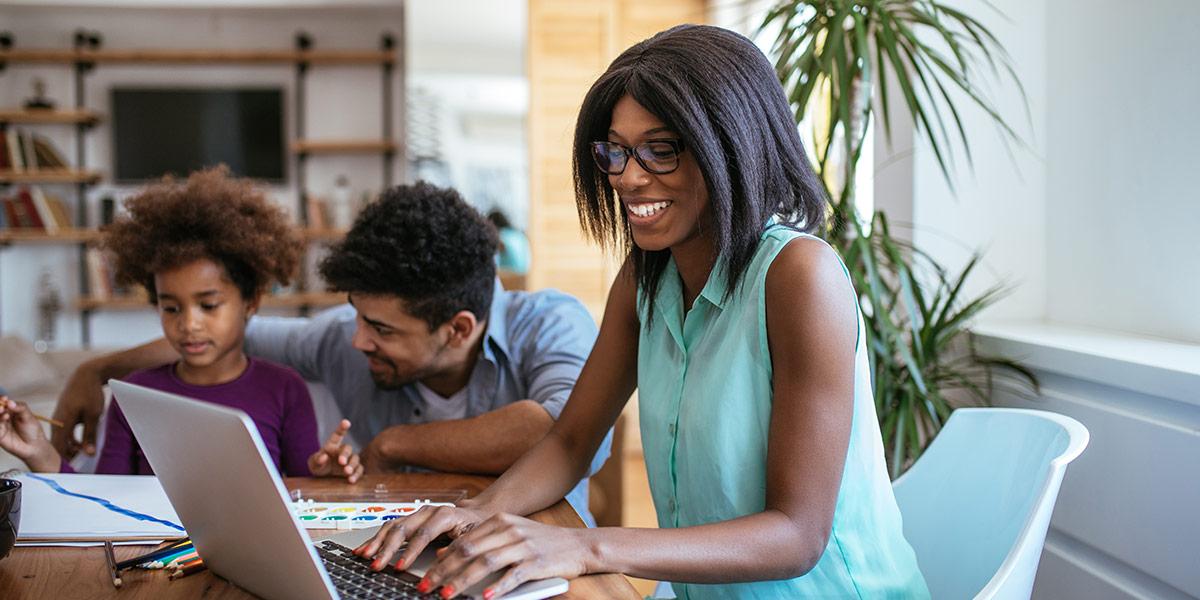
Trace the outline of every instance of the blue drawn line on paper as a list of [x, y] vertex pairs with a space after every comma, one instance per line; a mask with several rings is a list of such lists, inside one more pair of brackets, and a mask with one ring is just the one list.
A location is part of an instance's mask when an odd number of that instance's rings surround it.
[[25, 473], [27, 477], [43, 482], [55, 491], [61, 494], [94, 502], [106, 509], [138, 520], [156, 523], [168, 526], [182, 532], [186, 532], [183, 527], [175, 523], [119, 506], [106, 499], [73, 492], [64, 488], [55, 480], [32, 473]]

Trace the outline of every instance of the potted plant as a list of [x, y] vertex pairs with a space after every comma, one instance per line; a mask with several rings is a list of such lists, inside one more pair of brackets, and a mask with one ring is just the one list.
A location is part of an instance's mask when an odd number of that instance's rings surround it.
[[[905, 109], [917, 135], [924, 138], [953, 190], [951, 151], [958, 145], [970, 165], [970, 145], [960, 115], [962, 103], [986, 111], [1008, 142], [1020, 144], [1019, 137], [978, 85], [984, 75], [1010, 80], [1025, 94], [1008, 56], [995, 36], [975, 18], [935, 0], [788, 0], [775, 2], [764, 18], [759, 33], [776, 31], [772, 50], [778, 74], [799, 122], [814, 108], [824, 111], [812, 149], [813, 164], [826, 186], [829, 200], [827, 239], [839, 249], [851, 273], [864, 314], [876, 403], [890, 471], [894, 479], [918, 457], [957, 404], [989, 404], [989, 391], [998, 387], [1037, 392], [1034, 374], [1012, 361], [978, 355], [967, 328], [972, 318], [1003, 295], [1006, 290], [1000, 285], [968, 298], [962, 286], [980, 262], [976, 254], [959, 273], [952, 274], [929, 255], [893, 234], [882, 211], [862, 219], [856, 206], [855, 177], [869, 127], [878, 112], [890, 144], [893, 101]], [[895, 81], [898, 98], [889, 97], [888, 80]]]

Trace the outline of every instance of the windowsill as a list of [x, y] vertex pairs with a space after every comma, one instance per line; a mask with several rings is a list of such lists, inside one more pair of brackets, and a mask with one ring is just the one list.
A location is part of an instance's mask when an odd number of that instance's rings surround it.
[[1200, 345], [1113, 331], [1036, 321], [999, 321], [979, 324], [972, 328], [982, 353], [1006, 356], [1032, 368], [1171, 399], [1193, 405], [1200, 405]]

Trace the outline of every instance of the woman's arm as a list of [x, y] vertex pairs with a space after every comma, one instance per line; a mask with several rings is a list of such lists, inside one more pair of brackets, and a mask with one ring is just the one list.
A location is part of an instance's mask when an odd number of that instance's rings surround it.
[[429, 586], [445, 585], [460, 591], [490, 572], [512, 567], [491, 589], [498, 596], [529, 579], [600, 572], [619, 572], [650, 579], [716, 583], [791, 578], [806, 573], [819, 561], [828, 542], [848, 443], [853, 412], [854, 362], [857, 322], [851, 287], [836, 256], [821, 242], [800, 239], [789, 244], [771, 266], [766, 283], [767, 330], [774, 376], [774, 395], [768, 445], [765, 511], [723, 522], [678, 529], [633, 529], [613, 528], [564, 530], [505, 515], [494, 516], [455, 541], [428, 574]]

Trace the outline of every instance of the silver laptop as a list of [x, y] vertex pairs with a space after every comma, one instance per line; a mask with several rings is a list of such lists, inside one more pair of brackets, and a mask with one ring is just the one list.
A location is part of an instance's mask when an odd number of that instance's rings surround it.
[[[266, 599], [441, 598], [434, 593], [419, 595], [414, 586], [433, 560], [433, 551], [426, 551], [406, 573], [388, 567], [381, 574], [368, 570], [366, 561], [348, 552], [370, 538], [378, 528], [349, 531], [314, 543], [293, 515], [286, 490], [252, 420], [243, 412], [111, 379], [110, 385], [141, 447], [208, 569], [247, 590]], [[535, 600], [567, 592], [568, 583], [560, 577], [526, 583], [503, 597], [512, 600]], [[495, 580], [495, 576], [465, 591], [462, 596], [481, 598], [483, 588]]]

